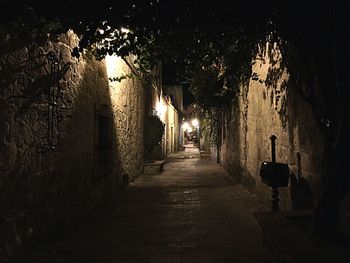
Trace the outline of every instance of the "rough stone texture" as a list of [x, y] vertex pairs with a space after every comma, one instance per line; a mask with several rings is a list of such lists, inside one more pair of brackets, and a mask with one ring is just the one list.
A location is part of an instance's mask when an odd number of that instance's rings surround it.
[[312, 111], [308, 105], [299, 95], [289, 79], [289, 75], [283, 64], [282, 58], [277, 46], [271, 44], [262, 49], [252, 68], [253, 76], [247, 85], [242, 86], [238, 99], [234, 101], [231, 107], [226, 112], [223, 123], [222, 136], [222, 145], [220, 149], [220, 161], [234, 177], [254, 191], [259, 192], [264, 200], [270, 200], [270, 188], [262, 183], [259, 176], [259, 171], [262, 161], [271, 161], [271, 143], [269, 138], [273, 134], [277, 136], [276, 145], [276, 156], [277, 162], [287, 163], [292, 173], [289, 188], [280, 188], [281, 196], [280, 209], [305, 209], [312, 208], [315, 200], [319, 193], [319, 185], [321, 178], [321, 170], [323, 151], [323, 137], [314, 120]]
[[[161, 143], [155, 147], [152, 153], [152, 159], [164, 159], [170, 153], [178, 151], [179, 133], [180, 127], [179, 118], [179, 114], [178, 109], [174, 107], [174, 101], [171, 100], [170, 96], [165, 95], [163, 92], [162, 80], [158, 79], [154, 80], [150, 83], [151, 88], [146, 90], [146, 96], [145, 94], [148, 109], [146, 108], [145, 112], [151, 115], [157, 115], [161, 121], [165, 124], [165, 127], [163, 139]], [[161, 63], [158, 68], [154, 71], [156, 71], [154, 75], [161, 75]], [[166, 92], [166, 89], [163, 91]]]
[[164, 169], [165, 160], [156, 160], [158, 161], [149, 162], [144, 164], [144, 174], [160, 174]]
[[[25, 241], [45, 231], [55, 231], [61, 227], [74, 225], [82, 216], [87, 215], [102, 203], [107, 202], [125, 181], [132, 180], [143, 172], [143, 119], [144, 113], [143, 88], [138, 80], [128, 79], [118, 83], [108, 83], [108, 75], [129, 73], [128, 67], [119, 59], [110, 59], [115, 67], [111, 70], [106, 71], [106, 61], [96, 61], [82, 56], [78, 59], [71, 56], [71, 50], [79, 41], [72, 31], [60, 37], [58, 42], [50, 42], [25, 44], [20, 41], [9, 41], [2, 43], [3, 51], [0, 56], [0, 73], [1, 77], [0, 102], [0, 255], [1, 262]], [[57, 107], [51, 103], [52, 110], [48, 111], [48, 96], [53, 82], [62, 89], [62, 99], [57, 100]], [[59, 59], [55, 65], [62, 69], [67, 68], [56, 74], [50, 74], [52, 65], [46, 55], [50, 51]], [[49, 130], [48, 113], [56, 109], [60, 114], [60, 125], [54, 124]], [[52, 142], [56, 149], [52, 150], [48, 141], [48, 133], [53, 136]], [[108, 154], [103, 164], [99, 163], [103, 154]], [[103, 146], [101, 137], [106, 136]]]
[[270, 257], [262, 243], [262, 233], [252, 213], [260, 208], [260, 200], [232, 180], [223, 168], [209, 160], [199, 159], [199, 152], [197, 147], [186, 147], [185, 151], [170, 155], [165, 164], [163, 173], [159, 174], [140, 177], [118, 196], [116, 204], [104, 209], [100, 209], [91, 222], [82, 229], [77, 229], [73, 232], [62, 236], [59, 240], [51, 238], [40, 240], [28, 248], [22, 250], [17, 255], [15, 263], [74, 262], [155, 263], [223, 263], [234, 262], [239, 263], [270, 262]]
[[[128, 175], [131, 182], [132, 181], [143, 172], [143, 129], [144, 107], [144, 87], [140, 81], [134, 77], [123, 81], [110, 83], [110, 94], [113, 110], [117, 136], [116, 137], [118, 143], [117, 148], [121, 161], [122, 167]], [[127, 65], [118, 58], [115, 58], [119, 67], [117, 67], [114, 76], [119, 76], [129, 74], [130, 70]], [[134, 59], [130, 59], [129, 63]]]

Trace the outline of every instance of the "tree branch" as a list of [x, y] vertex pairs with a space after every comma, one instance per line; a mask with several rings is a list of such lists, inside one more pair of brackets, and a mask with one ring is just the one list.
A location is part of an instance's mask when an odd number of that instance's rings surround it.
[[130, 64], [125, 57], [122, 57], [122, 58], [125, 63], [129, 68], [133, 74], [141, 79], [143, 79], [143, 77], [140, 72], [139, 72], [135, 66]]

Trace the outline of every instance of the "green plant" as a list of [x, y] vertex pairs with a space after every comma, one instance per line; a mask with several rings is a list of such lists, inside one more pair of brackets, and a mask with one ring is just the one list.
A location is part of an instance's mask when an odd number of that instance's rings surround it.
[[150, 115], [151, 116], [146, 116], [144, 123], [144, 142], [145, 156], [145, 160], [151, 160], [152, 156], [153, 149], [158, 145], [161, 143], [163, 136], [165, 128], [165, 124], [160, 120], [158, 116]]
[[[301, 97], [311, 106], [317, 122], [325, 135], [326, 145], [323, 165], [324, 197], [319, 206], [321, 212], [315, 218], [319, 225], [316, 230], [333, 232], [336, 225], [338, 212], [337, 207], [343, 197], [349, 190], [348, 164], [350, 126], [347, 121], [349, 111], [348, 80], [349, 42], [348, 11], [345, 1], [257, 1], [237, 1], [232, 9], [223, 2], [217, 1], [102, 1], [97, 5], [88, 5], [79, 0], [67, 6], [59, 2], [41, 1], [15, 1], [3, 0], [0, 10], [0, 38], [7, 41], [18, 38], [23, 39], [28, 43], [50, 36], [52, 38], [71, 29], [80, 37], [79, 46], [73, 50], [73, 55], [77, 56], [90, 49], [97, 58], [101, 59], [108, 54], [121, 56], [128, 64], [127, 58], [129, 54], [135, 55], [137, 59], [129, 64], [136, 76], [147, 76], [157, 60], [170, 64], [175, 64], [179, 76], [190, 84], [202, 107], [217, 107], [230, 102], [237, 92], [241, 83], [251, 76], [250, 64], [255, 56], [258, 45], [267, 42], [278, 43], [286, 66], [290, 74], [290, 79]], [[209, 137], [216, 138], [215, 130], [207, 128]], [[7, 49], [0, 48], [0, 53]], [[6, 48], [14, 46], [7, 44]], [[3, 73], [5, 68], [1, 66]]]
[[221, 108], [211, 107], [201, 111], [201, 135], [205, 142], [210, 145], [216, 145], [219, 139], [219, 133], [218, 129], [221, 124], [220, 115], [221, 117]]

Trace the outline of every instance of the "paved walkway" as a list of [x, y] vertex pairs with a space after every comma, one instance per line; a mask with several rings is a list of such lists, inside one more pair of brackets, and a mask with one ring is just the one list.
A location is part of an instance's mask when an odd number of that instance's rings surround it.
[[167, 159], [164, 172], [158, 175], [152, 175], [142, 176], [119, 194], [116, 207], [107, 211], [99, 211], [98, 218], [85, 231], [69, 235], [58, 241], [43, 242], [18, 256], [15, 262], [86, 263], [92, 262], [105, 263], [133, 262], [148, 263], [173, 263], [240, 262], [244, 263], [257, 262], [261, 263], [269, 262], [267, 254], [262, 244], [262, 236], [261, 231], [252, 213], [254, 208], [257, 203], [252, 196], [238, 185], [234, 183], [220, 167], [211, 161], [199, 158], [198, 148], [186, 148], [186, 151], [174, 154]]

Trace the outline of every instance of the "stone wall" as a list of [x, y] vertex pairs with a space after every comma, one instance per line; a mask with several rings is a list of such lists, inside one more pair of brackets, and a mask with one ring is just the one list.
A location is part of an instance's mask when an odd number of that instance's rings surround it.
[[222, 144], [219, 153], [221, 164], [226, 167], [230, 174], [253, 191], [261, 195], [264, 203], [268, 206], [270, 205], [270, 188], [262, 183], [259, 176], [259, 169], [263, 161], [271, 161], [271, 145], [269, 137], [273, 134], [277, 136], [276, 145], [276, 154], [277, 162], [287, 163], [291, 170], [292, 174], [288, 188], [280, 189], [281, 194], [280, 209], [312, 208], [315, 199], [319, 194], [319, 185], [321, 178], [321, 170], [323, 151], [323, 137], [315, 121], [310, 107], [300, 96], [289, 79], [289, 75], [283, 64], [282, 58], [277, 46], [270, 44], [263, 48], [252, 65], [252, 77], [247, 85], [242, 85], [239, 96], [225, 112], [223, 119]]
[[154, 89], [153, 96], [153, 102], [152, 102], [154, 114], [158, 116], [160, 120], [164, 123], [164, 133], [162, 142], [153, 149], [152, 158], [157, 159], [165, 159], [168, 154], [174, 152], [178, 151], [179, 133], [179, 112], [175, 109], [169, 96], [165, 95], [159, 95], [163, 93], [161, 93]]
[[0, 203], [0, 261], [5, 262], [6, 255], [10, 255], [16, 247], [20, 246], [23, 242], [47, 231], [53, 231], [76, 224], [82, 216], [86, 216], [98, 206], [108, 202], [118, 190], [143, 172], [143, 142], [144, 90], [140, 82], [133, 78], [117, 82], [109, 82], [107, 78], [129, 72], [129, 68], [121, 59], [111, 57], [99, 62], [82, 55], [79, 59], [71, 56], [72, 47], [77, 46], [79, 39], [71, 32], [60, 36], [59, 42], [46, 41], [30, 43], [9, 40], [1, 42], [0, 67], [1, 82], [0, 99]]
[[[168, 154], [172, 152], [176, 152], [178, 150], [179, 134], [179, 114], [178, 109], [174, 106], [175, 102], [171, 100], [171, 97], [167, 93], [168, 89], [162, 85], [162, 81], [161, 78], [153, 78], [150, 80], [149, 87], [146, 91], [145, 95], [147, 103], [145, 112], [150, 115], [157, 115], [161, 121], [165, 124], [164, 131], [163, 139], [161, 143], [154, 147], [152, 154], [152, 159], [156, 160], [159, 159], [165, 159]], [[160, 61], [152, 74], [155, 76], [162, 76], [162, 65]], [[176, 91], [181, 95], [182, 93], [182, 89], [180, 91]]]
[[167, 154], [178, 151], [179, 133], [179, 116], [178, 112], [174, 107], [172, 103], [171, 98], [167, 96], [165, 96], [164, 101], [166, 108], [166, 115], [165, 119], [166, 129], [165, 133], [166, 149], [166, 154]]
[[[110, 98], [113, 110], [117, 136], [117, 148], [121, 161], [121, 166], [128, 175], [130, 181], [133, 181], [137, 177], [143, 173], [143, 123], [145, 111], [145, 106], [146, 102], [144, 96], [145, 88], [150, 88], [136, 78], [136, 77], [118, 82], [114, 82], [110, 83]], [[126, 64], [119, 58], [109, 58], [114, 65], [118, 65], [112, 73], [108, 77], [113, 77], [130, 74], [130, 70]], [[130, 58], [129, 64], [134, 60]]]

